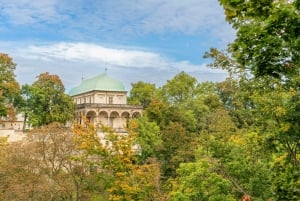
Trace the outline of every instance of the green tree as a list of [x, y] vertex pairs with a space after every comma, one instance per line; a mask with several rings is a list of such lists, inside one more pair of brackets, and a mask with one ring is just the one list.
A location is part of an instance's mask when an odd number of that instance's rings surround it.
[[130, 91], [130, 96], [128, 97], [128, 101], [130, 104], [141, 105], [145, 108], [150, 104], [155, 95], [156, 89], [154, 84], [146, 83], [145, 83], [141, 81], [132, 84], [132, 87]]
[[21, 87], [21, 91], [19, 95], [20, 96], [17, 96], [15, 100], [15, 104], [18, 113], [22, 113], [23, 117], [24, 117], [23, 126], [22, 130], [25, 131], [28, 119], [29, 112], [32, 110], [30, 109], [34, 107], [29, 99], [30, 95], [30, 90], [31, 86], [27, 84], [26, 84]]
[[[24, 106], [23, 110], [28, 112], [29, 121], [34, 127], [48, 124], [54, 122], [66, 123], [68, 121], [73, 119], [74, 115], [75, 105], [72, 100], [72, 98], [64, 93], [65, 89], [63, 84], [58, 75], [52, 75], [48, 73], [43, 73], [38, 76], [38, 80], [33, 83], [30, 87], [26, 87], [25, 91], [27, 98], [27, 102]], [[28, 111], [28, 107], [30, 108]]]
[[211, 163], [209, 158], [205, 158], [193, 163], [182, 163], [177, 171], [178, 177], [172, 181], [172, 191], [170, 192], [171, 200], [178, 201], [194, 201], [198, 200], [209, 201], [232, 201], [236, 200], [234, 197], [232, 192], [234, 191], [232, 184], [228, 180], [224, 178], [216, 172], [214, 167]]
[[158, 98], [154, 98], [149, 105], [145, 110], [145, 114], [149, 119], [149, 120], [157, 123], [160, 127], [165, 124], [166, 120], [166, 114], [170, 107], [168, 103], [163, 101]]
[[0, 117], [8, 117], [12, 119], [10, 120], [13, 120], [15, 116], [15, 110], [13, 106], [14, 101], [17, 96], [18, 96], [20, 88], [18, 82], [16, 81], [14, 72], [16, 67], [16, 65], [13, 61], [11, 57], [10, 58], [7, 54], [1, 53], [0, 54]]
[[197, 84], [197, 80], [193, 77], [184, 72], [180, 72], [180, 73], [176, 75], [173, 79], [169, 80], [168, 80], [166, 84], [160, 88], [161, 97], [162, 97], [171, 104], [175, 104], [182, 103], [190, 98], [194, 96], [195, 89]]
[[289, 156], [286, 154], [284, 154], [280, 156], [277, 156], [275, 160], [272, 165], [273, 165], [272, 170], [273, 185], [272, 186], [274, 194], [275, 200], [280, 201], [290, 200], [293, 201], [299, 200], [300, 194], [299, 188], [300, 188], [299, 168], [294, 168], [296, 167], [292, 164], [290, 162]]
[[[297, 75], [288, 77], [285, 81], [275, 78], [273, 74], [266, 74], [263, 76], [253, 76], [250, 71], [244, 70], [242, 63], [227, 54], [214, 50], [205, 55], [214, 59], [212, 67], [221, 68], [229, 71], [230, 78], [218, 84], [218, 93], [225, 107], [235, 124], [240, 130], [232, 135], [232, 139], [234, 143], [229, 146], [225, 146], [210, 139], [209, 142], [215, 142], [220, 151], [224, 147], [227, 149], [226, 154], [221, 157], [214, 152], [212, 156], [218, 157], [231, 181], [239, 186], [240, 192], [250, 194], [254, 199], [265, 200], [269, 198], [273, 193], [275, 198], [278, 198], [279, 194], [294, 195], [288, 199], [298, 199], [292, 190], [295, 185], [299, 180], [297, 176], [299, 167], [297, 161], [299, 145], [297, 126], [298, 90], [298, 80]], [[276, 168], [276, 158], [280, 158], [283, 155], [288, 156], [282, 166], [286, 165], [286, 171], [280, 172], [284, 168]], [[207, 147], [212, 147], [210, 143]]]
[[237, 36], [235, 40], [230, 46], [230, 51], [237, 60], [243, 67], [251, 70], [254, 75], [271, 75], [276, 77], [289, 76], [299, 73], [300, 55], [300, 39], [299, 35], [300, 29], [300, 11], [299, 0], [290, 1], [286, 0], [275, 1], [273, 0], [265, 0], [261, 1], [255, 0], [219, 0], [225, 11], [227, 21], [232, 24], [237, 31]]
[[258, 200], [265, 200], [269, 198], [271, 194], [271, 171], [269, 162], [272, 158], [272, 152], [268, 151], [264, 145], [266, 138], [265, 136], [261, 136], [256, 132], [250, 130], [249, 128], [241, 130], [236, 127], [229, 113], [225, 110], [218, 109], [207, 115], [207, 127], [200, 132], [200, 147], [196, 156], [198, 160], [202, 160], [203, 158], [209, 162], [216, 174], [230, 182], [234, 190], [231, 195], [238, 199], [244, 194], [248, 194], [252, 197]]
[[150, 122], [146, 116], [142, 116], [141, 118], [135, 119], [132, 120], [131, 124], [136, 124], [136, 127], [132, 130], [137, 133], [136, 140], [136, 142], [140, 149], [140, 154], [138, 155], [139, 161], [139, 163], [144, 163], [148, 159], [151, 157], [156, 157], [158, 148], [161, 146], [162, 142], [160, 133], [160, 129], [155, 122]]
[[162, 168], [163, 174], [166, 178], [171, 177], [176, 177], [176, 169], [179, 167], [180, 163], [189, 162], [194, 161], [194, 152], [196, 147], [195, 136], [187, 132], [186, 130], [180, 122], [171, 122], [161, 130], [161, 135], [163, 143], [161, 147], [158, 151], [160, 163]]
[[[219, 0], [223, 6], [228, 20], [237, 31], [237, 37], [230, 47], [229, 51], [232, 55], [243, 68], [248, 69], [257, 77], [264, 75], [270, 75], [277, 78], [282, 78], [280, 81], [272, 80], [265, 76], [259, 80], [259, 84], [251, 83], [260, 89], [252, 87], [253, 94], [249, 94], [253, 102], [252, 109], [247, 111], [254, 111], [253, 125], [262, 130], [261, 134], [265, 135], [270, 148], [273, 152], [275, 158], [285, 162], [274, 162], [273, 170], [277, 173], [272, 176], [275, 198], [279, 200], [295, 200], [299, 199], [299, 193], [297, 191], [299, 180], [299, 152], [299, 139], [298, 124], [299, 84], [300, 44], [299, 31], [300, 19], [299, 15], [300, 9], [300, 4], [299, 0], [290, 1], [286, 0], [279, 1], [265, 0], [266, 1], [244, 0], [239, 1], [229, 0]], [[248, 86], [251, 86], [249, 81]]]

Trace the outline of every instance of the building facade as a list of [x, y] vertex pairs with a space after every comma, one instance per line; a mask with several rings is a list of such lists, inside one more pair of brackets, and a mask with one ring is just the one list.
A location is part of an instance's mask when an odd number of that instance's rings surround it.
[[[23, 134], [24, 116], [23, 118], [22, 114], [17, 114], [15, 118], [14, 119], [6, 118], [1, 118], [0, 121], [0, 137], [3, 137], [7, 138], [8, 142], [18, 141], [23, 139], [25, 136], [24, 132]], [[26, 125], [25, 129], [30, 129], [29, 125]]]
[[115, 132], [126, 132], [127, 124], [129, 119], [137, 117], [142, 115], [142, 106], [127, 105], [127, 92], [122, 82], [119, 81], [108, 76], [106, 72], [99, 75], [91, 78], [82, 80], [80, 85], [70, 90], [69, 94], [73, 99], [77, 107], [76, 112], [76, 118], [78, 123], [83, 123], [83, 118], [85, 118], [94, 125], [101, 127], [102, 125], [111, 127]]

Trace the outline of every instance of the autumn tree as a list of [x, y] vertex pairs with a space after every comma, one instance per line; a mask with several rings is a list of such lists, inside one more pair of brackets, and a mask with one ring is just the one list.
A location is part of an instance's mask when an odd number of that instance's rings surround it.
[[76, 145], [73, 139], [74, 136], [71, 130], [58, 123], [54, 123], [43, 127], [31, 130], [25, 139], [19, 142], [7, 144], [1, 151], [0, 174], [2, 178], [0, 183], [1, 199], [6, 200], [74, 200], [74, 201], [86, 199], [88, 196], [86, 193], [87, 185], [82, 181], [87, 177], [89, 170], [89, 166], [74, 158], [81, 154], [76, 148]]
[[[87, 122], [86, 126], [76, 125], [74, 128], [76, 144], [81, 151], [85, 155], [89, 156], [86, 161], [95, 168], [95, 172], [94, 177], [101, 178], [103, 179], [104, 192], [97, 196], [97, 200], [109, 200], [113, 201], [134, 200], [164, 200], [164, 196], [160, 189], [160, 168], [155, 158], [148, 158], [147, 162], [139, 163], [138, 160], [138, 156], [140, 152], [137, 137], [137, 131], [138, 121], [133, 121], [129, 124], [128, 133], [119, 134], [115, 133], [108, 127], [102, 127], [101, 132], [96, 130], [92, 125]], [[103, 135], [101, 139], [99, 138], [98, 134], [99, 132]]]
[[15, 98], [18, 96], [20, 88], [18, 82], [16, 81], [14, 72], [16, 68], [16, 64], [12, 61], [14, 60], [6, 54], [2, 53], [0, 53], [0, 117], [8, 117], [12, 119], [13, 120], [15, 116], [15, 110], [13, 106]]
[[[73, 141], [74, 141], [76, 148], [79, 152], [79, 154], [73, 155], [72, 158], [77, 166], [73, 167], [70, 163], [67, 169], [71, 170], [76, 187], [77, 185], [78, 193], [79, 197], [83, 196], [85, 191], [85, 198], [88, 198], [98, 200], [108, 200], [109, 192], [106, 190], [112, 185], [113, 178], [110, 161], [104, 159], [109, 158], [109, 150], [105, 146], [104, 137], [100, 138], [95, 127], [88, 121], [83, 116], [83, 120], [82, 124], [75, 123], [72, 128], [74, 135]], [[108, 127], [103, 127], [103, 130], [111, 131]]]
[[111, 143], [111, 147], [109, 149], [109, 157], [105, 160], [109, 160], [110, 166], [107, 167], [112, 171], [114, 176], [112, 184], [108, 190], [109, 194], [109, 200], [113, 201], [134, 200], [164, 200], [164, 197], [161, 191], [160, 182], [160, 172], [159, 165], [155, 159], [153, 158], [147, 161], [147, 163], [140, 164], [136, 163], [138, 151], [134, 149], [135, 144], [134, 133], [131, 132], [127, 135], [120, 136], [116, 136], [112, 132], [109, 137]]

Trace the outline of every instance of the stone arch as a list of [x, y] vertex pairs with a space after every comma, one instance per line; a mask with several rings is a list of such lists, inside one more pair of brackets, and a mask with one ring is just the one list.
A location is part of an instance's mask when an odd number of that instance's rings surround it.
[[109, 116], [109, 126], [112, 128], [118, 128], [120, 124], [119, 122], [120, 120], [120, 116], [118, 112], [116, 111], [112, 111]]
[[85, 112], [83, 111], [78, 111], [76, 115], [77, 119], [77, 123], [79, 124], [83, 124], [84, 123], [83, 120], [84, 122]]
[[128, 126], [128, 122], [130, 118], [130, 113], [126, 111], [124, 111], [121, 115], [121, 122], [122, 128], [127, 128]]
[[108, 113], [106, 111], [102, 111], [100, 112], [99, 113], [99, 120], [102, 125], [108, 126], [109, 125], [108, 122], [109, 124], [108, 119]]
[[86, 113], [86, 117], [88, 121], [92, 124], [95, 124], [96, 122], [96, 116], [97, 118], [96, 113], [95, 111], [89, 111]]
[[141, 113], [137, 111], [132, 113], [132, 118], [137, 118], [141, 116]]

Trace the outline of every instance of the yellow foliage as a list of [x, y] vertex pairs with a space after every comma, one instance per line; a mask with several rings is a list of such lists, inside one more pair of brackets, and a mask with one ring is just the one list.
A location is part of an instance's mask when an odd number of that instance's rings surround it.
[[286, 153], [282, 154], [282, 155], [275, 158], [274, 163], [275, 164], [279, 164], [283, 166], [285, 163], [288, 156], [288, 153]]
[[286, 113], [286, 108], [285, 108], [282, 106], [277, 106], [275, 110], [276, 116], [280, 117], [281, 116], [285, 115]]
[[230, 135], [229, 141], [234, 143], [235, 144], [240, 145], [244, 145], [245, 144], [245, 140], [243, 138], [242, 139], [240, 135], [232, 135], [231, 137]]
[[90, 151], [98, 149], [103, 149], [102, 145], [98, 136], [97, 137], [97, 132], [93, 125], [87, 121], [84, 117], [81, 118], [84, 120], [84, 124], [82, 125], [78, 124], [74, 124], [72, 129], [74, 133], [74, 137], [73, 139], [76, 144], [78, 149], [81, 150], [88, 150]]
[[7, 143], [8, 137], [0, 137], [0, 148], [4, 147], [3, 146], [7, 145]]
[[284, 132], [287, 132], [290, 128], [291, 127], [290, 123], [281, 123], [280, 126], [280, 130]]

